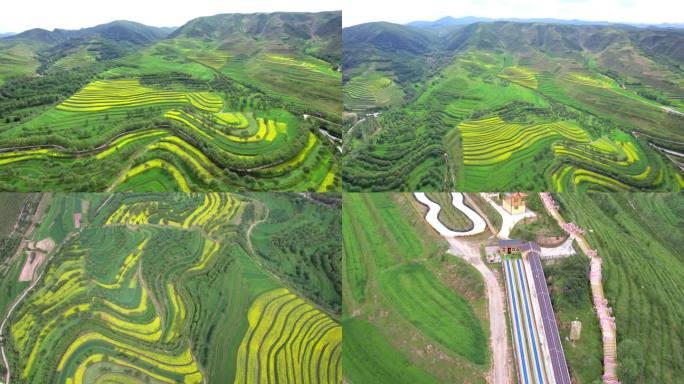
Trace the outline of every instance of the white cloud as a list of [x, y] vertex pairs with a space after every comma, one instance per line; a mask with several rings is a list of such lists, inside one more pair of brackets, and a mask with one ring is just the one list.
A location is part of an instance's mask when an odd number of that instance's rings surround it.
[[194, 18], [222, 13], [241, 13], [287, 11], [302, 11], [311, 12], [342, 9], [343, 0], [318, 0], [314, 1], [302, 0], [188, 0], [121, 0], [107, 1], [85, 0], [62, 0], [58, 1], [42, 0], [21, 0], [3, 3], [0, 13], [0, 32], [19, 32], [33, 28], [42, 28], [51, 30], [55, 28], [76, 29], [102, 24], [115, 20], [129, 20], [155, 26], [179, 26]]
[[401, 1], [343, 0], [343, 26], [347, 26], [374, 21], [387, 21], [401, 23], [417, 20], [433, 20], [445, 16], [461, 17], [466, 16], [475, 16], [497, 18], [549, 18], [638, 23], [684, 23], [681, 1], [675, 0], [510, 0], [433, 0]]

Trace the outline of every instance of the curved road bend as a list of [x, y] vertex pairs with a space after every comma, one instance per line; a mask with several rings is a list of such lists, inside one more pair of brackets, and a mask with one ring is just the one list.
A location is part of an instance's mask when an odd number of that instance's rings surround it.
[[475, 235], [483, 232], [486, 228], [486, 223], [482, 217], [469, 207], [464, 204], [464, 198], [462, 193], [452, 192], [452, 204], [455, 208], [464, 213], [473, 224], [473, 228], [468, 231], [452, 231], [439, 221], [438, 216], [441, 210], [441, 206], [429, 199], [425, 193], [415, 191], [414, 195], [417, 200], [428, 207], [428, 211], [425, 218], [432, 227], [441, 235], [445, 237], [454, 237]]
[[[508, 347], [507, 328], [501, 325], [506, 324], [504, 304], [504, 296], [500, 285], [494, 273], [482, 260], [479, 249], [479, 244], [475, 244], [459, 239], [466, 232], [456, 232], [448, 230], [437, 218], [441, 207], [427, 198], [424, 193], [413, 193], [417, 200], [429, 207], [426, 219], [431, 226], [446, 238], [450, 246], [449, 253], [461, 258], [471, 264], [483, 277], [486, 287], [488, 306], [490, 334], [490, 342], [492, 354], [489, 382], [495, 384], [509, 384], [508, 355]], [[453, 193], [452, 204], [473, 220], [474, 224], [470, 234], [475, 234], [475, 229], [481, 229], [479, 233], [484, 231], [486, 225], [482, 217], [463, 203], [463, 193]], [[441, 233], [445, 228], [447, 236]]]

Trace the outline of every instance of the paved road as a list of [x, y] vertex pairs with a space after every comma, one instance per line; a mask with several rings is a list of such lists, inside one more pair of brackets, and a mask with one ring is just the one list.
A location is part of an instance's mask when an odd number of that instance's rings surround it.
[[532, 271], [532, 275], [538, 294], [538, 299], [540, 306], [544, 331], [548, 345], [555, 380], [557, 384], [571, 384], [570, 377], [557, 325], [541, 263], [539, 255], [534, 252], [529, 252], [527, 258]]
[[510, 384], [509, 367], [508, 363], [509, 357], [508, 341], [505, 314], [505, 310], [504, 295], [495, 274], [483, 261], [480, 255], [479, 247], [479, 243], [470, 243], [457, 237], [446, 238], [450, 245], [449, 252], [461, 258], [469, 263], [480, 272], [483, 277], [486, 287], [486, 292], [488, 300], [488, 309], [490, 333], [490, 342], [492, 354], [491, 370], [489, 380], [490, 383], [497, 384]]
[[541, 252], [540, 256], [544, 259], [555, 259], [577, 254], [573, 246], [574, 239], [571, 235], [565, 242], [558, 246], [553, 248], [549, 248], [541, 247]]
[[441, 210], [441, 206], [429, 199], [425, 193], [415, 191], [414, 195], [417, 200], [428, 207], [428, 211], [425, 218], [432, 227], [441, 235], [447, 237], [451, 237], [468, 236], [478, 234], [484, 232], [486, 228], [486, 224], [483, 218], [468, 206], [464, 204], [464, 197], [462, 193], [452, 192], [452, 204], [455, 208], [464, 213], [473, 224], [472, 230], [466, 231], [452, 231], [439, 221], [438, 216]]
[[[495, 384], [510, 384], [510, 379], [508, 361], [508, 347], [507, 328], [501, 325], [505, 323], [505, 307], [503, 293], [495, 274], [482, 260], [479, 249], [479, 243], [471, 243], [461, 239], [465, 232], [456, 232], [448, 230], [437, 218], [441, 207], [427, 198], [424, 193], [414, 193], [416, 199], [429, 207], [428, 213], [431, 219], [425, 218], [431, 226], [446, 238], [450, 246], [449, 253], [463, 259], [472, 265], [483, 277], [486, 287], [486, 293], [488, 301], [488, 309], [490, 333], [490, 343], [492, 354], [491, 369], [488, 382]], [[478, 229], [480, 233], [486, 229], [486, 223], [481, 216], [463, 203], [463, 193], [452, 193], [452, 204], [466, 214], [474, 223], [472, 231]]]

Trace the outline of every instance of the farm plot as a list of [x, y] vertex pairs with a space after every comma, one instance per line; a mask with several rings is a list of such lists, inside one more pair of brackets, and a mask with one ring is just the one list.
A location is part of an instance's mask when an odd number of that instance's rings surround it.
[[403, 97], [403, 92], [390, 78], [379, 76], [369, 76], [367, 77], [356, 77], [349, 81], [344, 87], [344, 106], [346, 110], [353, 111], [361, 111], [376, 108], [386, 108], [401, 101]]
[[[58, 194], [53, 195], [47, 220], [39, 227], [39, 233], [52, 236], [58, 243], [46, 264], [40, 280], [10, 315], [2, 346], [7, 354], [12, 382], [78, 384], [117, 379], [121, 382], [146, 383], [262, 382], [268, 378], [291, 383], [339, 383], [341, 375], [341, 327], [319, 303], [309, 301], [286, 288], [289, 277], [275, 270], [264, 271], [251, 252], [243, 226], [270, 221], [262, 209], [259, 195], [237, 196], [223, 193], [201, 194]], [[59, 229], [67, 232], [60, 236], [53, 223], [71, 215], [85, 201], [93, 208], [82, 212], [86, 226]], [[270, 244], [272, 252], [283, 252], [280, 244]], [[298, 205], [316, 204], [300, 197]], [[313, 291], [311, 297], [320, 297]]]
[[223, 100], [218, 97], [207, 92], [197, 92], [189, 93], [161, 90], [157, 90], [140, 85], [139, 80], [99, 80], [91, 83], [59, 105], [56, 109], [75, 112], [88, 111], [101, 111], [119, 107], [130, 107], [163, 104], [189, 104], [201, 110], [209, 112], [219, 112], [223, 106]]
[[562, 163], [552, 172], [551, 177], [555, 190], [559, 191], [574, 190], [588, 190], [592, 189], [618, 191], [624, 191], [660, 188], [671, 183], [676, 184], [675, 174], [671, 173], [661, 159], [641, 149], [637, 142], [630, 139], [626, 141], [612, 141], [606, 138], [591, 143], [578, 145], [559, 143], [553, 145], [554, 156]]
[[[286, 289], [277, 289], [263, 294], [254, 301], [248, 315], [249, 327], [238, 353], [236, 382], [253, 383], [276, 381], [298, 383], [340, 383], [342, 375], [341, 354], [342, 327], [324, 313], [308, 304]], [[306, 365], [300, 364], [301, 361], [308, 361]]]

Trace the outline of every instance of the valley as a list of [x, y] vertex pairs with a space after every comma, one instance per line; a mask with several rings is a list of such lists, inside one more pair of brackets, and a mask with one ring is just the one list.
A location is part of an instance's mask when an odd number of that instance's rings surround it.
[[340, 37], [340, 12], [201, 16], [172, 31], [121, 21], [77, 31], [36, 29], [0, 39], [0, 47], [8, 58], [0, 62], [0, 97], [0, 188], [7, 191], [208, 191], [268, 190], [275, 191], [333, 191], [341, 189], [338, 146], [341, 136]]
[[498, 21], [454, 26], [435, 29], [379, 22], [344, 28], [345, 123], [350, 127], [366, 119], [345, 136], [344, 181], [346, 191], [414, 190], [437, 191], [495, 191], [516, 190], [539, 191], [679, 191], [684, 185], [680, 155], [684, 145], [681, 95], [684, 90], [683, 56], [680, 50], [666, 48], [684, 40], [681, 30], [633, 29], [614, 26], [568, 25]]

